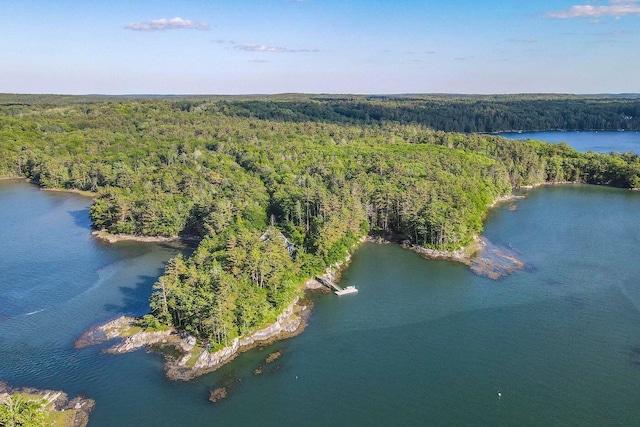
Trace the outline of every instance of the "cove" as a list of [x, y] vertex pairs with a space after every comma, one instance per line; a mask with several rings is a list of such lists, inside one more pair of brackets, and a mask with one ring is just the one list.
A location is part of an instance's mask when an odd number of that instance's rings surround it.
[[[73, 395], [83, 394], [97, 401], [89, 426], [189, 425], [638, 425], [640, 401], [640, 267], [636, 261], [640, 240], [640, 194], [623, 190], [578, 185], [535, 188], [510, 211], [506, 204], [492, 209], [483, 234], [495, 245], [516, 251], [532, 268], [495, 281], [475, 275], [464, 265], [442, 261], [428, 261], [395, 245], [365, 244], [356, 252], [341, 281], [358, 286], [359, 294], [340, 298], [330, 295], [315, 295], [315, 308], [303, 335], [243, 354], [220, 370], [188, 382], [169, 382], [164, 378], [161, 355], [140, 352], [115, 356], [102, 354], [99, 347], [74, 350], [72, 341], [89, 326], [123, 314], [141, 315], [149, 308], [146, 299], [166, 260], [181, 249], [161, 245], [126, 242], [109, 245], [92, 238], [86, 212], [91, 200], [70, 194], [43, 192], [23, 182], [0, 182], [0, 361], [0, 378], [14, 385], [61, 389]], [[214, 405], [207, 401], [208, 391], [222, 384], [230, 384], [228, 397]], [[256, 377], [253, 372], [276, 349], [283, 355]]]
[[510, 132], [500, 133], [497, 135], [510, 139], [528, 139], [539, 140], [554, 143], [566, 142], [570, 146], [575, 149], [582, 152], [591, 151], [602, 153], [617, 152], [640, 152], [640, 132], [636, 131], [542, 131], [538, 132]]

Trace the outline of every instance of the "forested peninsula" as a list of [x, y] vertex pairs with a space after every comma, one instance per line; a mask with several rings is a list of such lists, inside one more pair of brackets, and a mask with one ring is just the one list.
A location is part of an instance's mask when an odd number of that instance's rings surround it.
[[303, 283], [349, 255], [363, 237], [391, 234], [410, 244], [450, 252], [468, 246], [481, 231], [490, 204], [517, 188], [545, 183], [574, 182], [640, 188], [640, 160], [635, 153], [615, 154], [580, 153], [563, 144], [508, 140], [481, 132], [558, 129], [640, 129], [640, 99], [636, 97], [585, 97], [552, 95], [520, 96], [432, 96], [380, 97], [287, 95], [263, 97], [82, 97], [39, 95], [0, 95], [0, 177], [24, 177], [44, 188], [88, 191], [96, 194], [89, 214], [97, 231], [138, 236], [186, 237], [198, 239], [199, 245], [192, 255], [173, 258], [156, 284], [150, 301], [152, 313], [143, 318], [143, 326], [154, 329], [170, 326], [187, 331], [217, 350], [272, 323], [300, 294]]

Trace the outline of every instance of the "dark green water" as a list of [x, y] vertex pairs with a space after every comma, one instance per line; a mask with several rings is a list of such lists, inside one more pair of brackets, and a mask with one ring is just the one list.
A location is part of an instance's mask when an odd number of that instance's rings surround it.
[[[394, 245], [367, 244], [358, 250], [343, 277], [344, 284], [355, 284], [361, 292], [353, 296], [318, 295], [308, 328], [302, 335], [264, 349], [246, 353], [220, 370], [187, 383], [168, 382], [163, 375], [161, 357], [141, 351], [123, 356], [102, 355], [99, 348], [73, 349], [73, 340], [88, 326], [123, 313], [143, 314], [150, 289], [164, 262], [178, 250], [157, 245], [139, 244], [104, 245], [91, 238], [87, 209], [90, 201], [73, 195], [46, 193], [22, 183], [1, 183], [0, 190], [0, 377], [15, 386], [28, 385], [85, 394], [98, 402], [89, 426], [257, 425], [264, 426], [303, 425], [542, 425], [640, 425], [640, 226], [640, 194], [622, 190], [584, 186], [551, 187], [534, 190], [511, 211], [504, 205], [493, 210], [487, 222], [485, 236], [498, 246], [514, 249], [532, 268], [496, 281], [474, 275], [463, 265], [425, 260]], [[214, 405], [207, 401], [208, 390], [231, 382], [230, 397]], [[252, 375], [266, 355], [280, 348], [284, 355], [260, 376]]]

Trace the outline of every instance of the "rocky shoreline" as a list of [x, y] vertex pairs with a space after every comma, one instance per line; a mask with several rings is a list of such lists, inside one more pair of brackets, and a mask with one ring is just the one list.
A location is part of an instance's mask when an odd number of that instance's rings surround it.
[[310, 309], [309, 305], [299, 305], [297, 300], [282, 312], [274, 323], [253, 333], [251, 336], [235, 338], [230, 345], [215, 352], [202, 351], [191, 367], [188, 362], [194, 355], [190, 352], [178, 359], [169, 360], [166, 366], [166, 376], [173, 380], [189, 380], [195, 377], [215, 370], [226, 363], [232, 360], [240, 354], [258, 346], [262, 346], [298, 335], [304, 330]]
[[31, 396], [44, 400], [44, 408], [46, 412], [54, 412], [60, 414], [61, 418], [64, 422], [59, 421], [54, 425], [62, 427], [86, 427], [89, 421], [89, 415], [95, 406], [95, 401], [90, 399], [79, 396], [69, 401], [67, 394], [60, 391], [44, 390], [40, 390], [33, 388], [13, 388], [0, 381], [0, 404], [15, 394], [22, 394]]
[[[398, 244], [403, 248], [417, 253], [425, 259], [440, 260], [458, 262], [470, 267], [471, 271], [481, 276], [496, 280], [506, 276], [517, 270], [528, 268], [526, 263], [520, 260], [512, 250], [505, 248], [498, 248], [481, 235], [475, 235], [471, 244], [453, 251], [446, 251], [429, 248], [403, 240], [397, 234], [389, 233], [377, 236], [367, 236], [363, 241], [379, 244], [393, 243]], [[493, 208], [503, 203], [517, 201], [527, 196], [510, 194], [496, 198], [487, 208]], [[515, 210], [515, 205], [511, 205], [508, 210]]]
[[198, 236], [191, 236], [187, 235], [166, 237], [162, 236], [142, 236], [126, 234], [112, 234], [105, 230], [96, 230], [91, 233], [96, 238], [109, 243], [115, 243], [123, 241], [130, 241], [144, 243], [171, 243], [192, 242], [196, 242], [202, 239]]
[[[227, 346], [212, 353], [196, 344], [196, 338], [170, 327], [162, 330], [148, 331], [141, 329], [136, 318], [126, 316], [122, 316], [102, 325], [92, 328], [81, 335], [74, 343], [77, 349], [118, 339], [118, 343], [104, 350], [106, 353], [119, 354], [135, 351], [142, 348], [163, 353], [165, 357], [165, 373], [168, 379], [186, 381], [215, 370], [233, 359], [243, 352], [259, 346], [263, 346], [298, 335], [305, 329], [312, 308], [310, 300], [297, 298], [277, 317], [275, 322], [254, 332], [249, 336], [236, 338]], [[347, 267], [351, 259], [350, 253], [344, 260], [327, 268], [323, 276], [335, 282], [339, 281], [341, 272]], [[309, 279], [304, 286], [304, 292], [331, 292], [316, 279]], [[109, 242], [119, 241], [121, 236], [123, 240], [136, 240], [137, 236], [119, 235]], [[93, 231], [94, 236], [101, 238], [108, 238], [110, 233]], [[174, 241], [180, 238], [164, 238], [159, 241]]]
[[308, 302], [303, 303], [298, 298], [282, 312], [274, 323], [256, 331], [248, 337], [237, 337], [227, 346], [214, 352], [210, 352], [197, 345], [195, 338], [171, 328], [159, 331], [145, 331], [137, 327], [136, 319], [124, 316], [85, 332], [75, 343], [76, 349], [120, 338], [120, 342], [106, 349], [105, 353], [120, 354], [144, 348], [161, 351], [165, 356], [165, 374], [169, 379], [186, 381], [217, 369], [243, 352], [258, 346], [262, 346], [297, 335], [303, 331], [311, 308]]
[[86, 190], [72, 189], [51, 188], [47, 187], [41, 187], [41, 191], [54, 192], [72, 193], [85, 197], [94, 198], [96, 197], [98, 193]]
[[109, 243], [114, 243], [122, 241], [130, 241], [152, 243], [175, 242], [182, 240], [177, 236], [170, 237], [156, 236], [139, 236], [123, 234], [112, 234], [104, 230], [97, 230], [92, 232], [92, 235], [96, 238], [105, 241]]
[[526, 195], [518, 195], [510, 194], [508, 195], [499, 197], [495, 199], [492, 203], [488, 205], [488, 208], [492, 208], [495, 207], [500, 204], [507, 202], [511, 202], [522, 199], [526, 198]]
[[470, 245], [454, 251], [446, 251], [429, 248], [420, 245], [414, 244], [407, 240], [401, 240], [399, 236], [392, 234], [386, 234], [377, 236], [368, 236], [364, 241], [377, 244], [398, 244], [404, 249], [412, 251], [417, 253], [426, 259], [441, 260], [458, 262], [471, 266], [474, 255], [483, 249], [483, 240], [478, 236], [474, 236], [474, 242]]

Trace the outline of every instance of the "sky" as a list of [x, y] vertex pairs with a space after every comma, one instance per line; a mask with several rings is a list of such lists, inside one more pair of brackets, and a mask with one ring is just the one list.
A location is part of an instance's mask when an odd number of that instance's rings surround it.
[[0, 93], [111, 94], [249, 94], [306, 93], [359, 94], [444, 93], [490, 94], [501, 93], [640, 93], [640, 0], [387, 0], [173, 0], [0, 0]]

